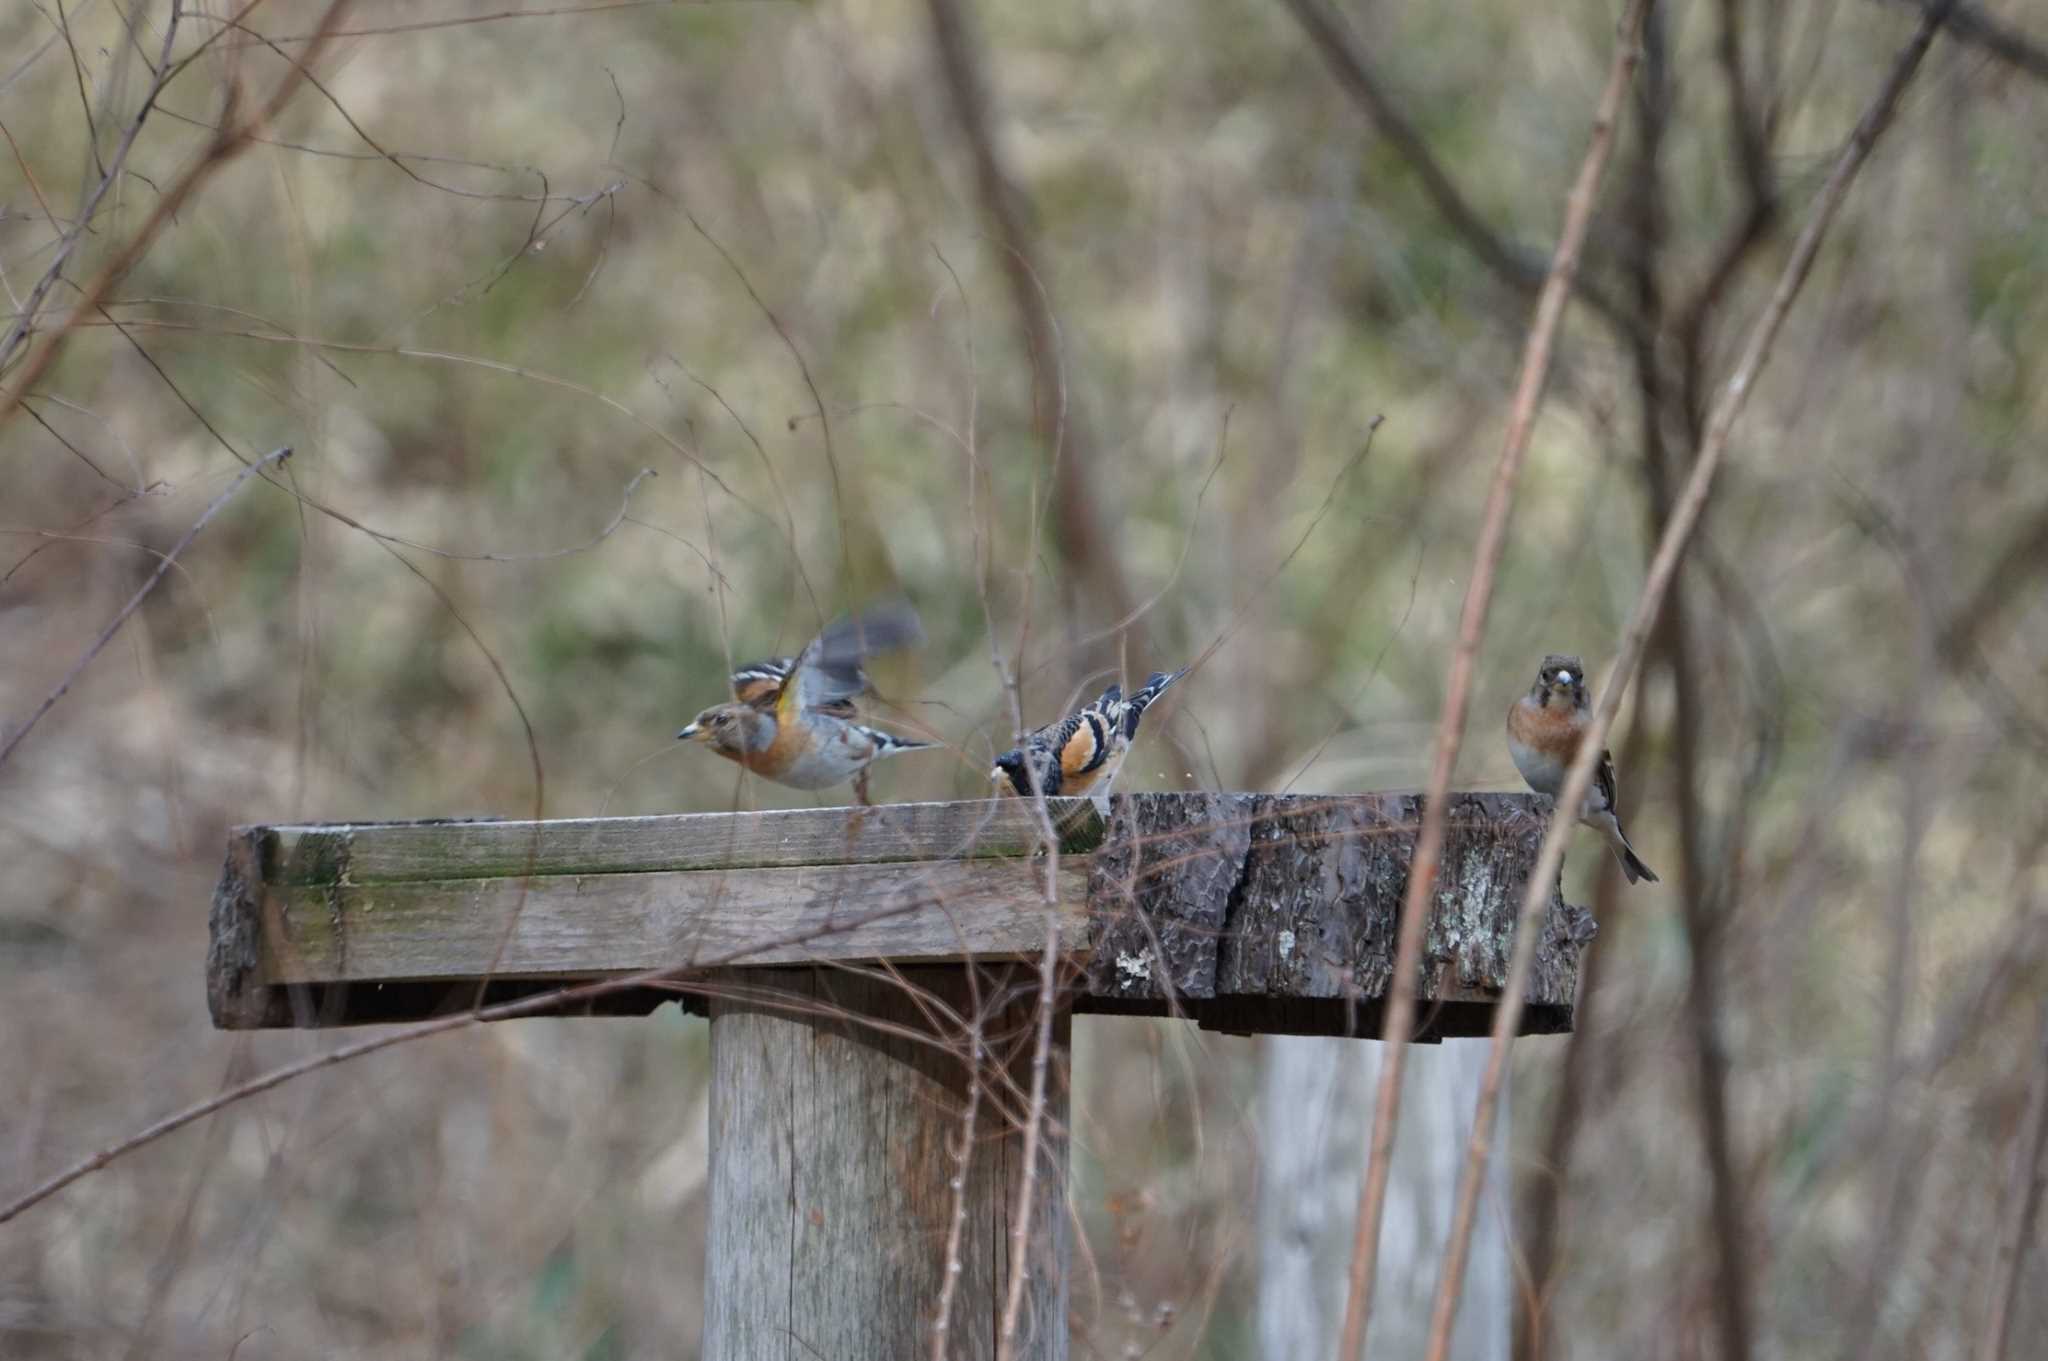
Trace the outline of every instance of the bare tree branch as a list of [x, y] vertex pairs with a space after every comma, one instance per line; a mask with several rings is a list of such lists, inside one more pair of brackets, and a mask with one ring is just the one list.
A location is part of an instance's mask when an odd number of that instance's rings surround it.
[[[1547, 280], [1547, 263], [1540, 253], [1498, 235], [1466, 198], [1416, 128], [1401, 111], [1366, 62], [1361, 43], [1342, 17], [1324, 0], [1284, 0], [1337, 81], [1417, 175], [1430, 201], [1472, 253], [1504, 284], [1522, 296], [1535, 296]], [[1576, 293], [1624, 331], [1634, 325], [1631, 315], [1588, 280], [1574, 279]]]
[[[1662, 668], [1674, 687], [1672, 794], [1681, 852], [1677, 889], [1687, 934], [1689, 975], [1684, 1008], [1694, 1094], [1708, 1174], [1711, 1234], [1719, 1283], [1711, 1299], [1722, 1351], [1728, 1361], [1746, 1361], [1753, 1347], [1744, 1219], [1726, 1111], [1727, 1060], [1719, 1036], [1718, 928], [1721, 902], [1712, 879], [1702, 787], [1704, 699], [1680, 566], [1649, 643], [1652, 662]], [[1642, 414], [1642, 460], [1652, 535], [1672, 517], [1676, 468], [1664, 426], [1666, 403], [1677, 407], [1671, 423], [1682, 446], [1696, 442], [1708, 368], [1703, 335], [1737, 274], [1775, 219], [1775, 200], [1758, 120], [1751, 108], [1741, 61], [1740, 0], [1722, 0], [1719, 53], [1728, 95], [1731, 129], [1748, 201], [1702, 285], [1681, 304], [1670, 325], [1682, 363], [1678, 391], [1666, 392], [1654, 341], [1638, 347], [1635, 363]], [[1641, 192], [1659, 200], [1637, 211], [1662, 227], [1662, 181], [1652, 166]], [[1646, 312], [1661, 317], [1655, 283], [1638, 264], [1638, 286]]]
[[1638, 37], [1649, 0], [1632, 0], [1619, 26], [1614, 58], [1595, 115], [1584, 159], [1571, 189], [1556, 254], [1542, 290], [1526, 344], [1503, 445], [1485, 509], [1435, 741], [1435, 758], [1403, 902], [1397, 952], [1383, 1030], [1386, 1048], [1374, 1110], [1369, 1159], [1360, 1192], [1340, 1353], [1342, 1361], [1360, 1357], [1367, 1331], [1407, 1045], [1412, 1031], [1420, 957], [1444, 836], [1448, 792], [1463, 733], [1476, 664], [1518, 475], [1549, 368], [1552, 348], [1592, 216], [1596, 193], [1612, 149], [1615, 124], [1639, 54]]
[[[10, 386], [0, 389], [0, 423], [6, 419], [51, 366], [71, 330], [83, 316], [96, 310], [148, 250], [158, 233], [214, 174], [249, 145], [252, 136], [275, 119], [297, 90], [324, 47], [324, 40], [313, 43], [279, 82], [263, 105], [247, 118], [224, 116], [220, 130], [198, 157], [157, 199], [150, 215], [81, 292], [81, 304], [24, 359]], [[168, 58], [171, 34], [167, 31], [164, 70], [128, 130], [121, 145], [62, 251], [67, 253], [91, 217], [91, 208], [114, 180], [154, 99], [191, 57], [173, 67]], [[61, 265], [61, 259], [52, 266], [6, 341], [0, 343], [0, 363], [28, 335], [41, 294], [54, 282]], [[332, 0], [320, 20], [320, 33], [330, 31], [346, 10], [350, 0]]]
[[249, 479], [270, 464], [284, 461], [292, 452], [288, 446], [270, 453], [244, 467], [225, 490], [213, 500], [195, 522], [168, 552], [162, 555], [156, 568], [44, 699], [35, 711], [0, 743], [0, 764], [4, 764], [40, 719], [58, 703], [129, 618], [154, 589], [182, 552]]
[[2027, 583], [2032, 576], [2048, 568], [2048, 507], [2044, 507], [2008, 544], [1963, 603], [1947, 620], [1940, 634], [1939, 649], [1945, 661], [1954, 664], [1972, 655], [1981, 645], [1981, 634], [2015, 601], [2031, 598]]
[[1916, 5], [1928, 14], [1946, 10], [1946, 23], [1952, 38], [1984, 51], [2036, 79], [2048, 81], [2048, 45], [1989, 15], [1978, 4], [1956, 3], [1951, 7], [1940, 5], [1934, 0], [1900, 0]]
[[1434, 1312], [1430, 1361], [1441, 1361], [1446, 1351], [1477, 1209], [1493, 1121], [1554, 876], [1561, 868], [1564, 846], [1590, 784], [1608, 732], [1707, 500], [1734, 428], [1785, 320], [1811, 270], [1824, 237], [1873, 145], [1890, 123], [1900, 97], [1918, 69], [1939, 28], [1941, 13], [1926, 15], [1842, 150], [1784, 269], [1707, 424], [1700, 451], [1663, 534], [1607, 682], [1561, 790], [1525, 895], [1506, 984], [1497, 1006], [1488, 1066], [1476, 1111]]
[[1017, 322], [1036, 372], [1033, 390], [1034, 431], [1052, 452], [1050, 494], [1058, 543], [1081, 588], [1069, 592], [1077, 600], [1093, 597], [1085, 613], [1099, 620], [1119, 620], [1133, 614], [1133, 601], [1100, 518], [1091, 484], [1096, 451], [1085, 428], [1073, 412], [1063, 364], [1057, 320], [1048, 293], [1029, 202], [1008, 171], [997, 143], [979, 42], [965, 0], [928, 0], [934, 43], [949, 98], [970, 151], [983, 211], [996, 229]]
[[1977, 1355], [1979, 1361], [2003, 1361], [2015, 1301], [2034, 1225], [2048, 1179], [2048, 1077], [2048, 1006], [2042, 1007], [2042, 1032], [2036, 1052], [2037, 1067], [2025, 1121], [2014, 1141], [2011, 1170], [2004, 1199], [2007, 1215], [2000, 1227], [1995, 1272], [1987, 1298], [1986, 1320]]
[[[1528, 1202], [1525, 1300], [1512, 1353], [1522, 1361], [1541, 1361], [1550, 1353], [1550, 1297], [1559, 1283], [1558, 1252], [1574, 1148], [1583, 1125], [1596, 1050], [1601, 1039], [1590, 1019], [1605, 976], [1605, 962], [1616, 948], [1612, 935], [1624, 909], [1619, 864], [1613, 857], [1603, 857], [1594, 890], [1593, 914], [1601, 926], [1601, 941], [1582, 956], [1579, 994], [1574, 1007], [1575, 1023], [1567, 1042], [1552, 1118]], [[1628, 737], [1619, 745], [1626, 768], [1638, 768], [1630, 757], [1644, 749], [1648, 722], [1647, 709], [1637, 707]], [[1659, 12], [1653, 5], [1649, 25], [1657, 25]]]
[[1779, 197], [1769, 158], [1769, 127], [1755, 100], [1744, 63], [1742, 33], [1742, 0], [1720, 0], [1716, 49], [1726, 91], [1730, 133], [1743, 190], [1742, 203], [1714, 249], [1703, 277], [1673, 310], [1672, 330], [1683, 362], [1681, 380], [1686, 428], [1697, 433], [1705, 419], [1710, 361], [1706, 351], [1708, 329], [1720, 305], [1759, 246], [1768, 238], [1779, 217]]

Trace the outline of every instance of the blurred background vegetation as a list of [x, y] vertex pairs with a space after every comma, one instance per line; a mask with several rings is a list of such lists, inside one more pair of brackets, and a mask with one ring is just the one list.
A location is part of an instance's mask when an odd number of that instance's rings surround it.
[[[973, 797], [1016, 722], [992, 661], [1020, 667], [1030, 723], [1107, 677], [1204, 659], [1126, 769], [1124, 788], [1400, 789], [1422, 783], [1479, 513], [1534, 292], [1613, 44], [1614, 3], [1409, 5], [1311, 0], [845, 3], [353, 6], [324, 46], [309, 3], [185, 11], [172, 50], [208, 49], [165, 87], [3, 372], [77, 322], [0, 430], [0, 722], [19, 726], [245, 461], [290, 444], [288, 471], [245, 486], [0, 774], [0, 1198], [226, 1082], [334, 1043], [333, 1036], [215, 1034], [200, 993], [207, 906], [227, 825], [258, 820], [654, 812], [838, 802], [752, 782], [671, 734], [722, 693], [727, 662], [799, 646], [825, 615], [899, 589], [922, 609], [929, 646], [875, 668], [887, 715], [950, 746], [877, 768], [878, 798]], [[1517, 1047], [1512, 1147], [1519, 1295], [1554, 1356], [1964, 1356], [1982, 1335], [2044, 1047], [2048, 614], [2048, 92], [2036, 54], [1977, 35], [1939, 42], [1852, 198], [1748, 414], [1616, 745], [1634, 840], [1666, 882], [1622, 894], [1590, 835], [1574, 846], [1566, 889], [1602, 917], [1576, 1035]], [[666, 1357], [699, 1325], [706, 1029], [669, 1011], [648, 1022], [520, 1022], [406, 1047], [290, 1085], [130, 1157], [0, 1228], [0, 1352], [10, 1356]], [[1659, 5], [1518, 499], [1459, 785], [1519, 789], [1497, 727], [1544, 651], [1581, 651], [1602, 675], [1703, 413], [1830, 160], [1916, 20], [1912, 3]], [[1098, 1274], [1076, 1285], [1076, 1354], [1229, 1357], [1253, 1351], [1258, 1044], [1132, 1021], [1077, 1024], [1075, 1204]], [[36, 0], [0, 11], [0, 252], [14, 325], [137, 117], [171, 8]], [[310, 50], [316, 79], [173, 213], [98, 309], [73, 309], [207, 145], [226, 108], [246, 117]], [[2048, 1291], [2021, 1289], [2014, 1338], [2048, 1336]], [[2030, 6], [1987, 0], [1970, 11], [2011, 40]]]

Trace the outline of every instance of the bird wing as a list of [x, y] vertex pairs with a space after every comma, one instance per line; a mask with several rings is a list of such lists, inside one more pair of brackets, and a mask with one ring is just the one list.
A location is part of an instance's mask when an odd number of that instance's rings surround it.
[[1594, 774], [1594, 787], [1598, 794], [1603, 808], [1609, 811], [1615, 810], [1617, 806], [1616, 781], [1615, 771], [1610, 752], [1603, 749]]
[[[734, 671], [730, 679], [736, 701], [767, 712], [775, 710], [796, 659], [789, 657], [776, 657], [749, 663]], [[848, 719], [857, 716], [857, 708], [851, 699], [814, 706], [821, 712]], [[866, 679], [863, 675], [862, 686], [866, 688]]]
[[736, 701], [761, 708], [771, 708], [794, 664], [794, 658], [784, 656], [764, 659], [745, 664], [734, 671], [730, 679], [732, 692]]
[[806, 711], [845, 709], [869, 684], [861, 662], [875, 652], [913, 646], [924, 639], [916, 613], [906, 602], [891, 602], [858, 615], [843, 616], [830, 624], [806, 646], [791, 668], [775, 699], [777, 715], [790, 717]]
[[1064, 778], [1075, 778], [1093, 771], [1106, 760], [1110, 752], [1109, 727], [1102, 712], [1092, 706], [1069, 715], [1056, 726], [1048, 745], [1057, 756], [1059, 768]]

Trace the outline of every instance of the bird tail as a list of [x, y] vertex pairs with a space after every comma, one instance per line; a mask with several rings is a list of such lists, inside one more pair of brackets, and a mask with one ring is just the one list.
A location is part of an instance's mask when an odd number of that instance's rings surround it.
[[1660, 882], [1659, 876], [1646, 865], [1634, 851], [1620, 825], [1619, 820], [1610, 818], [1606, 829], [1608, 842], [1620, 863], [1625, 877], [1629, 883], [1646, 882], [1655, 883]]
[[1121, 725], [1125, 739], [1134, 738], [1142, 712], [1169, 687], [1188, 673], [1192, 666], [1186, 666], [1173, 673], [1154, 672], [1147, 681], [1124, 702], [1121, 711]]
[[939, 742], [904, 738], [877, 728], [858, 724], [862, 733], [876, 743], [876, 758], [913, 750], [934, 748], [943, 745]]

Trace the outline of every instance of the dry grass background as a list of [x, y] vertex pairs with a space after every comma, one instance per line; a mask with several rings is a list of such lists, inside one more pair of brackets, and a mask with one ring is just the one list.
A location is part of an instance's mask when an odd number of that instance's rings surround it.
[[[532, 811], [526, 713], [553, 816], [808, 803], [668, 741], [739, 659], [798, 644], [826, 613], [900, 587], [922, 608], [930, 645], [877, 671], [896, 713], [953, 748], [878, 768], [878, 798], [971, 797], [1012, 726], [987, 641], [1021, 652], [1034, 720], [1119, 663], [1137, 674], [1218, 646], [1129, 765], [1127, 786], [1373, 790], [1418, 785], [1527, 304], [1456, 237], [1278, 4], [981, 7], [988, 101], [1059, 330], [1069, 403], [1062, 468], [1103, 533], [1092, 554], [1057, 508], [1010, 276], [919, 4], [653, 6], [513, 19], [502, 5], [356, 6], [287, 111], [170, 221], [104, 315], [87, 315], [0, 436], [0, 723], [20, 723], [241, 464], [289, 443], [289, 488], [250, 483], [0, 773], [0, 1198], [222, 1083], [334, 1042], [328, 1035], [217, 1035], [200, 994], [206, 907], [228, 823]], [[2048, 381], [2048, 88], [1977, 46], [1941, 43], [1856, 192], [1742, 428], [1686, 579], [1688, 686], [1653, 664], [1620, 749], [1635, 841], [1668, 884], [1602, 901], [1599, 973], [1567, 1084], [1565, 1040], [1519, 1047], [1512, 1158], [1532, 1198], [1555, 1188], [1554, 1356], [1721, 1356], [1714, 1183], [1701, 1152], [1699, 1053], [1721, 1056], [1732, 1185], [1758, 1355], [1963, 1357], [1981, 1336], [2030, 1085], [2043, 1080], [2048, 619]], [[700, 1320], [706, 1031], [670, 1013], [645, 1021], [519, 1022], [403, 1048], [285, 1087], [122, 1161], [0, 1228], [0, 1354], [23, 1356], [673, 1356]], [[1250, 1350], [1257, 1047], [1144, 1022], [1076, 1025], [1076, 1204], [1100, 1276], [1076, 1286], [1081, 1354], [1226, 1357]], [[1639, 372], [1617, 330], [1575, 308], [1517, 506], [1460, 785], [1517, 786], [1495, 725], [1546, 649], [1606, 658], [1635, 593], [1651, 535]], [[1541, 257], [1608, 57], [1611, 5], [1348, 6], [1381, 79], [1485, 220]], [[87, 3], [0, 14], [0, 262], [17, 309], [138, 103], [167, 10]], [[1748, 7], [1740, 48], [1785, 206], [1712, 309], [1695, 356], [1658, 341], [1659, 372], [1719, 375], [1829, 157], [1913, 21], [1907, 5]], [[1743, 205], [1717, 5], [1663, 10], [1658, 273], [1670, 298], [1698, 283]], [[146, 219], [239, 82], [245, 109], [289, 69], [271, 46], [224, 40], [169, 86], [66, 273], [78, 284]], [[1584, 268], [1608, 297], [1633, 297], [1643, 119], [1633, 102]], [[1700, 932], [1684, 896], [1711, 909], [1712, 1010], [1686, 1008]], [[2024, 1267], [2014, 1351], [2048, 1328], [2039, 1254]], [[319, 9], [280, 3], [246, 20], [274, 40], [311, 31]], [[1681, 874], [1678, 782], [1696, 796], [1697, 875]], [[1566, 870], [1573, 897], [1593, 898], [1600, 856], [1586, 837]], [[1662, 407], [1658, 442], [1685, 449], [1684, 414]], [[78, 293], [60, 284], [38, 324], [60, 324]], [[186, 14], [184, 51], [228, 11]], [[1158, 597], [1113, 641], [1091, 631]]]

